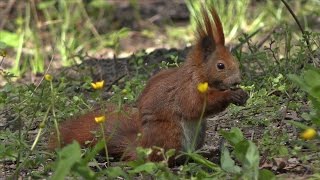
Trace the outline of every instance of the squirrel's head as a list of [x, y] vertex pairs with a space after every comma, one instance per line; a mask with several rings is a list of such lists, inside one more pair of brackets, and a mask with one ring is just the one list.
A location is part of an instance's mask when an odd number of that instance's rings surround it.
[[[199, 67], [203, 73], [204, 78], [208, 81], [210, 88], [214, 88], [220, 90], [225, 90], [234, 88], [241, 82], [241, 78], [238, 61], [234, 58], [230, 52], [225, 46], [225, 40], [222, 25], [219, 17], [213, 6], [208, 10], [202, 7], [202, 13], [203, 21], [197, 20], [198, 25], [197, 30], [198, 35], [196, 44], [191, 52], [191, 56], [189, 60], [195, 65]], [[210, 12], [210, 15], [207, 13]]]

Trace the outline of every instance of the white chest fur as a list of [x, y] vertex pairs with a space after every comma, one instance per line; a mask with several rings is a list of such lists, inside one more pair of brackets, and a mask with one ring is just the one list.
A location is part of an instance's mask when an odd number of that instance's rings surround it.
[[193, 150], [191, 151], [201, 148], [204, 143], [205, 134], [206, 126], [206, 119], [204, 119], [200, 122], [199, 120], [192, 120], [187, 121], [183, 120], [180, 122], [182, 130], [183, 130], [182, 143], [182, 150], [186, 152], [186, 151]]

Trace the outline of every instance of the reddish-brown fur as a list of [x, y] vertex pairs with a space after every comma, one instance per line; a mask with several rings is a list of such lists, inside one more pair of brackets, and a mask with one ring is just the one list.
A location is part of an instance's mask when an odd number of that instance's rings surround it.
[[[137, 117], [137, 109], [126, 106], [122, 106], [120, 110], [116, 105], [112, 104], [107, 104], [104, 110], [98, 109], [94, 111], [78, 117], [76, 117], [71, 120], [66, 121], [61, 124], [59, 128], [60, 132], [61, 144], [63, 146], [70, 143], [74, 140], [78, 141], [82, 147], [90, 146], [94, 145], [101, 136], [97, 136], [101, 130], [100, 125], [95, 122], [95, 117], [105, 115], [106, 119], [104, 124], [104, 130], [106, 134], [106, 138], [108, 139], [108, 151], [110, 155], [118, 157], [122, 157], [124, 159], [134, 159], [135, 155], [135, 148], [139, 139], [138, 134], [140, 131], [140, 124]], [[49, 140], [49, 149], [53, 149], [59, 146], [56, 134], [53, 134]], [[125, 155], [123, 153], [126, 151]]]
[[[108, 150], [111, 155], [117, 155], [121, 156], [124, 152], [129, 152], [124, 156], [128, 159], [135, 159], [135, 152], [134, 148], [138, 146], [147, 147], [157, 146], [166, 149], [175, 149], [178, 151], [184, 151], [190, 148], [199, 148], [203, 145], [205, 132], [206, 120], [199, 122], [205, 98], [207, 105], [205, 111], [205, 116], [212, 115], [222, 111], [231, 103], [242, 105], [246, 102], [248, 95], [241, 89], [233, 87], [241, 82], [239, 67], [238, 63], [224, 45], [224, 36], [222, 26], [219, 18], [214, 8], [212, 7], [208, 10], [203, 8], [202, 13], [203, 20], [198, 19], [198, 35], [197, 40], [192, 50], [190, 51], [186, 61], [181, 67], [161, 71], [150, 79], [147, 84], [138, 101], [138, 111], [129, 107], [125, 107], [125, 113], [112, 113], [115, 109], [114, 105], [107, 105], [106, 115], [107, 119], [105, 123], [106, 135], [111, 138], [108, 144]], [[95, 138], [91, 131], [97, 131], [99, 127], [94, 121], [94, 117], [100, 115], [99, 110], [62, 123], [60, 127], [62, 143], [65, 144], [69, 143], [73, 140], [79, 141], [81, 145], [85, 146], [85, 141], [92, 140], [95, 142]], [[208, 82], [209, 86], [208, 92], [204, 95], [197, 90], [197, 85], [204, 82]], [[154, 161], [158, 161], [163, 158], [156, 153], [150, 154], [150, 160]], [[195, 126], [199, 123], [201, 124], [199, 134], [196, 134]], [[196, 138], [196, 147], [191, 147], [193, 138]], [[137, 140], [137, 133], [141, 133], [141, 139]], [[222, 63], [224, 68], [218, 68]], [[56, 143], [51, 143], [54, 147]]]

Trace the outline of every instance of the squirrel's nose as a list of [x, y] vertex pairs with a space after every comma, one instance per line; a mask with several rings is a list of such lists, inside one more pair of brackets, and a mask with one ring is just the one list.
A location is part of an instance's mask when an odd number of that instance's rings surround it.
[[236, 74], [235, 75], [230, 77], [229, 80], [229, 84], [230, 88], [237, 88], [238, 86], [241, 82], [241, 77], [238, 73]]

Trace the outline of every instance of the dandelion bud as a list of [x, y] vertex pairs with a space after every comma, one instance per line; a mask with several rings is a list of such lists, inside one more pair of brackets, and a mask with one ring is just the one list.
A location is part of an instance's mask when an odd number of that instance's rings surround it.
[[46, 79], [44, 80], [50, 81], [54, 80], [53, 79], [52, 75], [49, 74], [45, 74], [44, 78]]

